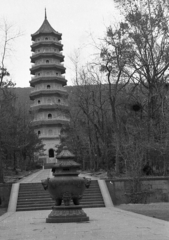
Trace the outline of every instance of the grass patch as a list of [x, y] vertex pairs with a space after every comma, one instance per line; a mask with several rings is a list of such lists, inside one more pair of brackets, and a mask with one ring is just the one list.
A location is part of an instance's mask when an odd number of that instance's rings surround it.
[[115, 207], [118, 208], [120, 208], [119, 209], [128, 211], [143, 215], [159, 219], [167, 221], [169, 221], [169, 203], [165, 203], [162, 202], [160, 203], [141, 204], [122, 204], [118, 206]]

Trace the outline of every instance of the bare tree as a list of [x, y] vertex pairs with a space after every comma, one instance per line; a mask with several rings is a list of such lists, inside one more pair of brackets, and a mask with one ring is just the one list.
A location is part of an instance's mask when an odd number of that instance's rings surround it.
[[2, 142], [4, 129], [3, 126], [4, 121], [6, 121], [7, 117], [9, 108], [7, 106], [11, 105], [12, 107], [12, 102], [15, 97], [9, 90], [8, 92], [8, 87], [12, 87], [15, 85], [14, 84], [10, 78], [10, 75], [7, 69], [5, 60], [12, 50], [12, 44], [14, 40], [20, 36], [21, 36], [21, 32], [20, 31], [16, 32], [13, 32], [13, 26], [8, 24], [5, 20], [4, 20], [0, 26], [0, 35], [1, 39], [0, 44], [0, 110], [1, 114], [0, 121], [0, 182], [3, 182], [3, 149], [2, 145], [3, 146]]
[[[168, 1], [162, 0], [153, 1], [151, 0], [140, 1], [136, 0], [115, 0], [120, 6], [124, 19], [119, 25], [118, 29], [109, 28], [107, 32], [107, 37], [106, 41], [107, 45], [105, 49], [103, 47], [103, 60], [108, 63], [104, 65], [104, 68], [113, 79], [116, 78], [118, 87], [120, 82], [124, 79], [124, 87], [126, 82], [130, 82], [130, 88], [133, 88], [135, 97], [138, 92], [142, 102], [142, 105], [136, 100], [142, 111], [142, 118], [146, 131], [144, 131], [146, 138], [148, 149], [147, 147], [146, 161], [150, 161], [150, 149], [154, 148], [155, 149], [157, 145], [166, 146], [168, 135], [167, 113], [168, 107], [167, 97], [168, 88], [169, 46], [169, 37], [168, 33], [169, 27], [168, 23], [169, 17], [169, 6]], [[118, 70], [119, 75], [113, 70], [112, 66]], [[115, 75], [120, 76], [120, 81], [119, 82]], [[116, 62], [114, 62], [114, 56], [116, 53]], [[118, 139], [119, 131], [115, 138]], [[115, 110], [112, 116], [116, 116]], [[120, 122], [118, 119], [118, 125]]]

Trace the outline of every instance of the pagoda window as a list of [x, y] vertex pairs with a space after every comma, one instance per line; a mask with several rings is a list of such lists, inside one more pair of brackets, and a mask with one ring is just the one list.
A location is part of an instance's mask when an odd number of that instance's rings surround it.
[[58, 75], [58, 72], [56, 72], [56, 75]]
[[42, 101], [38, 100], [38, 104], [40, 104], [40, 102]]
[[42, 134], [41, 133], [40, 129], [38, 132], [38, 135]]
[[62, 100], [58, 99], [58, 103], [62, 102], [60, 101]]
[[46, 37], [45, 40], [48, 40], [48, 37]]
[[38, 76], [40, 76], [40, 73], [38, 73]]
[[47, 89], [50, 89], [50, 85], [47, 85]]
[[46, 63], [49, 63], [49, 60], [46, 60]]
[[52, 114], [48, 114], [48, 119], [52, 119]]
[[54, 150], [53, 149], [49, 149], [48, 154], [49, 152], [49, 158], [53, 158], [54, 156]]

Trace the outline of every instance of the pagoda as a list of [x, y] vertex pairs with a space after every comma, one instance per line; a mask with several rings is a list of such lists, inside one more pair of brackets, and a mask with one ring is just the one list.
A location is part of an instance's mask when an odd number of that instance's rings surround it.
[[66, 89], [63, 87], [68, 83], [64, 76], [65, 68], [63, 64], [64, 58], [62, 54], [63, 46], [61, 43], [62, 34], [54, 30], [47, 19], [46, 8], [45, 10], [45, 18], [41, 26], [38, 31], [31, 35], [32, 42], [31, 49], [32, 53], [31, 60], [32, 65], [30, 70], [32, 77], [29, 85], [33, 88], [30, 94], [30, 98], [33, 102], [31, 106], [31, 111], [33, 114], [32, 126], [44, 145], [45, 150], [43, 156], [43, 160], [47, 163], [52, 163], [56, 161], [55, 158], [57, 147], [60, 142], [60, 134], [61, 130], [65, 125], [69, 124], [70, 119], [69, 119], [68, 96]]

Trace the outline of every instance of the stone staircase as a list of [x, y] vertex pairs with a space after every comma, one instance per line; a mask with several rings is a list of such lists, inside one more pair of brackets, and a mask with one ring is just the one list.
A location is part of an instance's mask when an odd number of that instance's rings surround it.
[[[42, 210], [50, 210], [54, 204], [54, 202], [51, 198], [48, 192], [44, 190], [41, 184], [42, 183], [21, 183], [20, 185], [18, 197], [17, 206], [16, 211], [21, 211]], [[85, 190], [83, 197], [81, 201], [82, 208], [88, 208], [105, 207], [105, 206], [97, 180], [92, 180], [91, 183], [90, 188]]]

